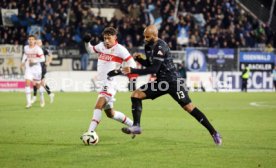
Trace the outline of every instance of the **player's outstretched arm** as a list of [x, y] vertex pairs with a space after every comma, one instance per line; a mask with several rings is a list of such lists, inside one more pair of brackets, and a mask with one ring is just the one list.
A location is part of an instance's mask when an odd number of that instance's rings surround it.
[[83, 41], [85, 45], [85, 47], [88, 53], [90, 54], [95, 53], [94, 46], [92, 46], [90, 42], [91, 40], [91, 36], [88, 34], [86, 34], [85, 36], [84, 34]]
[[137, 69], [129, 67], [126, 67], [122, 68], [122, 73], [125, 74], [130, 74], [128, 73], [136, 74], [140, 75], [153, 74], [157, 73], [161, 66], [162, 62], [163, 61], [158, 60], [154, 60], [152, 65], [148, 67], [145, 69]]
[[83, 40], [85, 43], [89, 43], [91, 39], [91, 36], [89, 34], [85, 34], [87, 35], [84, 35]]

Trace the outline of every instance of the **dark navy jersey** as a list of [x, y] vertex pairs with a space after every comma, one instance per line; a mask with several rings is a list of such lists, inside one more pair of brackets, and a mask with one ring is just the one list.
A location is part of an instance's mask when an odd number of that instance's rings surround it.
[[145, 67], [150, 66], [153, 64], [153, 60], [158, 60], [162, 62], [160, 68], [156, 74], [157, 80], [160, 81], [176, 81], [179, 76], [179, 75], [173, 62], [173, 58], [171, 55], [169, 45], [168, 47], [167, 43], [160, 39], [158, 39], [158, 41], [152, 45], [145, 45], [145, 54], [147, 59], [145, 64], [142, 65], [147, 66]]

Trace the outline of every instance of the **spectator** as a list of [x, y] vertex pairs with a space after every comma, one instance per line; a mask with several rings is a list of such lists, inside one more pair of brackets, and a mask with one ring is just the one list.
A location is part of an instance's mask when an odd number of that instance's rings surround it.
[[83, 71], [87, 70], [87, 68], [89, 61], [89, 55], [86, 50], [85, 45], [82, 43], [81, 42], [79, 49], [81, 57], [81, 70], [85, 70]]
[[[110, 21], [95, 14], [89, 9], [93, 4], [88, 0], [73, 0], [69, 11], [70, 0], [64, 0], [60, 3], [56, 3], [57, 1], [40, 0], [26, 1], [13, 1], [1, 0], [0, 8], [9, 9], [18, 9], [19, 16], [13, 17], [15, 27], [0, 27], [0, 44], [13, 44], [16, 40], [20, 44], [24, 44], [27, 36], [27, 31], [33, 24], [42, 27], [42, 39], [48, 43], [60, 47], [71, 45], [78, 46], [80, 42], [79, 39], [84, 32], [90, 32], [94, 39], [99, 39], [100, 33], [104, 26], [112, 26], [117, 28], [122, 33], [119, 38], [119, 42], [129, 47], [138, 47], [142, 45], [143, 41], [140, 36], [143, 34], [143, 29], [149, 24], [158, 21], [160, 25], [160, 37], [167, 41], [172, 50], [180, 49], [185, 46], [198, 47], [220, 47], [227, 48], [264, 46], [270, 42], [275, 48], [275, 37], [271, 29], [267, 25], [262, 24], [237, 6], [235, 0], [228, 0], [220, 1], [208, 0], [194, 1], [190, 0], [186, 1], [180, 1], [178, 8], [177, 18], [174, 16], [175, 2], [172, 0], [163, 1], [159, 0], [138, 0], [128, 1], [122, 0], [117, 2], [126, 16], [121, 19], [112, 18]], [[176, 41], [182, 26], [185, 31], [185, 44]], [[67, 19], [68, 14], [70, 19], [68, 23]]]

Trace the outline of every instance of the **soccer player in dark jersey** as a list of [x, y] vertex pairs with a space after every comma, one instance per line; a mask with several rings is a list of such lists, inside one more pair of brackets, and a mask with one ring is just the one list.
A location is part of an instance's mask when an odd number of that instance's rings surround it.
[[179, 80], [180, 77], [174, 65], [172, 57], [170, 53], [170, 49], [166, 43], [162, 40], [158, 38], [158, 30], [154, 25], [150, 25], [144, 30], [145, 46], [145, 55], [137, 53], [133, 55], [136, 60], [141, 64], [147, 68], [145, 69], [136, 69], [128, 67], [122, 68], [122, 73], [125, 74], [130, 74], [130, 73], [142, 75], [151, 74], [156, 74], [156, 80], [153, 82], [149, 82], [133, 92], [131, 97], [132, 105], [132, 111], [134, 122], [133, 126], [127, 127], [122, 128], [122, 131], [127, 134], [141, 134], [142, 131], [140, 127], [140, 119], [142, 111], [142, 100], [147, 99], [154, 99], [161, 96], [166, 94], [170, 94], [173, 99], [178, 102], [178, 103], [182, 108], [193, 116], [200, 123], [208, 130], [214, 140], [215, 144], [220, 145], [222, 144], [222, 139], [220, 135], [214, 128], [203, 113], [199, 109], [193, 105], [183, 82], [183, 80]]
[[[37, 41], [36, 39], [36, 46], [37, 44], [40, 48], [41, 47], [43, 51], [45, 58], [45, 62], [41, 62], [42, 74], [41, 83], [42, 85], [45, 89], [50, 98], [50, 103], [53, 103], [55, 94], [51, 92], [49, 87], [45, 82], [45, 75], [47, 72], [47, 65], [48, 67], [52, 60], [52, 57], [46, 49], [42, 48], [42, 47], [42, 40], [38, 39]], [[33, 88], [34, 92], [33, 95], [32, 102], [33, 104], [36, 100], [37, 91], [37, 87], [35, 85]]]

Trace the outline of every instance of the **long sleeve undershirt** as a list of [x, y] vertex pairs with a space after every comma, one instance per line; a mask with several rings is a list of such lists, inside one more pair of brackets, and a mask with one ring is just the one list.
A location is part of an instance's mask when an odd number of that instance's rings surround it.
[[154, 63], [150, 66], [146, 67], [146, 69], [137, 69], [131, 68], [131, 73], [136, 74], [143, 75], [150, 74], [154, 74], [158, 72], [161, 66], [162, 62], [159, 60], [154, 59], [153, 62]]

